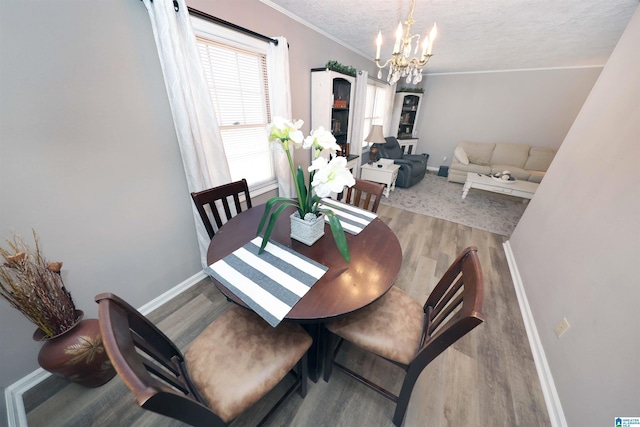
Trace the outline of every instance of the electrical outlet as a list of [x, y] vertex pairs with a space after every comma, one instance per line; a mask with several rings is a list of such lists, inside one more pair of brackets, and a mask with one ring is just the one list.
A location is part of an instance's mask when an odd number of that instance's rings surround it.
[[445, 155], [443, 158], [443, 162], [447, 160], [447, 158]]
[[570, 325], [566, 317], [562, 317], [564, 318], [557, 324], [555, 328], [555, 332], [559, 339], [570, 327]]

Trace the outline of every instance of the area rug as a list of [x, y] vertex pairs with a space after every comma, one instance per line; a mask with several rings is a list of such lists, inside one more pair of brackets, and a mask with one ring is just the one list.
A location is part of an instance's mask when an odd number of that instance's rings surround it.
[[434, 172], [428, 172], [424, 179], [410, 188], [397, 188], [390, 193], [389, 199], [383, 196], [381, 203], [413, 212], [430, 216], [509, 237], [511, 235], [527, 206], [521, 198], [474, 189], [470, 190], [466, 198], [462, 200], [463, 184], [448, 182], [446, 177], [439, 176]]

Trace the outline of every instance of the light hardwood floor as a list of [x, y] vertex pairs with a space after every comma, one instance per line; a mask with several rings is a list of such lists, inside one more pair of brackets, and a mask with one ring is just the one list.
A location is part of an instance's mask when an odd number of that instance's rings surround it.
[[[485, 322], [455, 344], [424, 370], [413, 392], [405, 420], [404, 426], [546, 426], [550, 423], [502, 245], [505, 237], [380, 204], [378, 215], [396, 232], [403, 250], [403, 264], [396, 284], [420, 302], [424, 301], [432, 288], [459, 252], [467, 246], [477, 246], [485, 278]], [[86, 389], [53, 377], [24, 395], [29, 427], [76, 426], [179, 426], [183, 424], [140, 409], [134, 404], [131, 394], [117, 377], [99, 389]], [[335, 369], [331, 381], [309, 382], [309, 390], [305, 400], [296, 394], [290, 397], [268, 422], [270, 426], [390, 426], [394, 404]], [[228, 307], [228, 303], [207, 278], [148, 316], [183, 349], [205, 327]], [[348, 359], [348, 364], [394, 391], [399, 391], [402, 370], [346, 344], [339, 359]], [[282, 385], [235, 421], [233, 426], [251, 426], [265, 414], [265, 408], [278, 398], [286, 384]]]

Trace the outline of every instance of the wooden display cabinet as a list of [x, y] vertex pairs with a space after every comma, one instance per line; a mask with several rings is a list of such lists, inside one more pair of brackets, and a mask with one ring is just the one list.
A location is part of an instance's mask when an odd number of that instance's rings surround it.
[[417, 139], [417, 119], [419, 115], [422, 93], [408, 92], [396, 92], [392, 117], [392, 124], [397, 124], [396, 135], [397, 139]]
[[351, 129], [353, 118], [352, 100], [354, 99], [355, 87], [355, 77], [336, 72], [325, 68], [311, 69], [311, 129], [317, 129], [320, 125], [331, 131], [341, 149], [338, 155], [349, 156], [351, 137]]

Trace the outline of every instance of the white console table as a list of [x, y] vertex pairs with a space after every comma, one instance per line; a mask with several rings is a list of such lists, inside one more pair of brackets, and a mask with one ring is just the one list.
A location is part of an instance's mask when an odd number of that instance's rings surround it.
[[384, 191], [384, 195], [388, 198], [389, 196], [389, 192], [395, 189], [395, 184], [400, 166], [395, 164], [387, 164], [376, 162], [378, 163], [367, 164], [361, 165], [361, 179], [367, 180], [384, 184], [387, 186]]
[[353, 170], [356, 169], [357, 171], [357, 167], [359, 163], [359, 158], [361, 157], [354, 155], [350, 156], [347, 156], [347, 169], [349, 169], [353, 174]]

